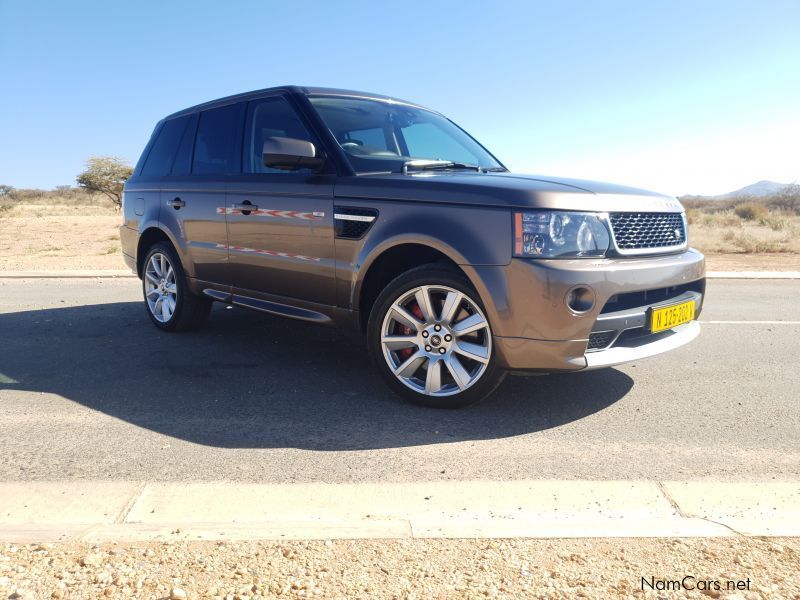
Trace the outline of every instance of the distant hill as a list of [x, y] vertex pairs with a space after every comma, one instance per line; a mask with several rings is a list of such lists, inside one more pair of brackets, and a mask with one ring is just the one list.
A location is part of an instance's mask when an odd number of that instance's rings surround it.
[[723, 194], [712, 196], [696, 196], [688, 195], [681, 197], [687, 199], [691, 198], [717, 200], [726, 200], [739, 198], [758, 197], [764, 197], [776, 194], [788, 187], [795, 184], [785, 184], [767, 180], [762, 180], [739, 189]]
[[758, 197], [770, 195], [778, 193], [789, 185], [767, 180], [762, 180], [734, 191], [714, 197], [724, 199], [746, 196], [754, 196]]

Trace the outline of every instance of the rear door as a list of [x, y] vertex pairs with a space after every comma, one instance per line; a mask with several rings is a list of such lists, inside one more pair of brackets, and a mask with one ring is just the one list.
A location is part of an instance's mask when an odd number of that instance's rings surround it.
[[248, 102], [244, 134], [242, 174], [229, 183], [226, 206], [232, 283], [238, 294], [256, 297], [260, 296], [279, 301], [284, 298], [330, 306], [334, 305], [335, 271], [332, 205], [334, 176], [314, 173], [310, 170], [288, 171], [265, 167], [262, 154], [264, 141], [269, 137], [287, 137], [311, 141], [319, 151], [321, 145], [309, 132], [308, 125], [286, 97], [274, 96]]
[[189, 276], [193, 278], [198, 289], [210, 288], [228, 292], [231, 281], [228, 259], [228, 244], [225, 217], [225, 199], [228, 182], [232, 173], [238, 171], [240, 161], [242, 104], [232, 104], [200, 112], [192, 117], [183, 138], [170, 175], [163, 179], [161, 197], [161, 221], [181, 243], [183, 264]]

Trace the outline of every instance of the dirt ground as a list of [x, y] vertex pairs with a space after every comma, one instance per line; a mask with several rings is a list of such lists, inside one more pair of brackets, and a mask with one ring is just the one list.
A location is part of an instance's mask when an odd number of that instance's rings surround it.
[[[0, 271], [99, 270], [112, 270], [127, 269], [121, 257], [119, 237], [120, 215], [110, 208], [86, 207], [63, 205], [46, 206], [36, 205], [20, 205], [0, 214]], [[800, 271], [800, 254], [780, 252], [769, 253], [713, 252], [707, 253], [707, 269], [717, 271]], [[696, 234], [689, 239], [703, 250], [703, 239]], [[99, 214], [85, 214], [90, 211]]]
[[360, 540], [269, 542], [192, 542], [86, 545], [44, 544], [0, 546], [0, 598], [216, 598], [234, 600], [257, 598], [515, 598], [726, 598], [733, 600], [800, 598], [800, 539], [735, 538], [708, 539], [442, 540]]
[[122, 221], [121, 216], [110, 209], [102, 210], [100, 215], [73, 214], [83, 212], [79, 207], [61, 206], [33, 206], [29, 207], [17, 207], [0, 216], [0, 271], [23, 271], [121, 269], [126, 268], [121, 256], [119, 230]]
[[749, 254], [741, 253], [719, 254], [706, 254], [706, 267], [708, 271], [800, 271], [800, 254], [777, 253], [767, 254], [761, 253]]

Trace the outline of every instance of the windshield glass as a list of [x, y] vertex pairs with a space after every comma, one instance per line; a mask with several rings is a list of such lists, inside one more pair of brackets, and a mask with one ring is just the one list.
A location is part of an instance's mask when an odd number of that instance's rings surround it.
[[310, 96], [309, 99], [346, 154], [356, 172], [400, 172], [408, 161], [436, 160], [457, 163], [450, 168], [459, 169], [461, 165], [474, 165], [486, 170], [504, 170], [500, 164], [470, 136], [447, 119], [435, 113], [423, 109], [401, 104], [362, 98], [335, 96]]

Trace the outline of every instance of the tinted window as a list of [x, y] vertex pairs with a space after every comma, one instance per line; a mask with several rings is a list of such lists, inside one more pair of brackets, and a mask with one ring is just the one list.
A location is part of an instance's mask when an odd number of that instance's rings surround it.
[[165, 122], [152, 146], [141, 172], [142, 176], [163, 176], [170, 172], [177, 148], [190, 117], [186, 116], [173, 119]]
[[[295, 111], [284, 98], [275, 98], [251, 103], [249, 107], [246, 131], [244, 172], [249, 173], [278, 173], [287, 174], [289, 171], [266, 167], [263, 163], [263, 146], [268, 137], [286, 137], [315, 142]], [[297, 170], [290, 173], [298, 173]]]
[[196, 113], [189, 117], [189, 121], [185, 129], [173, 164], [171, 173], [174, 175], [186, 175], [190, 173], [192, 160], [192, 155], [194, 140], [198, 118]]
[[238, 171], [237, 156], [236, 148], [238, 136], [240, 105], [230, 105], [200, 113], [199, 121], [195, 144], [192, 170], [193, 174], [220, 174]]

